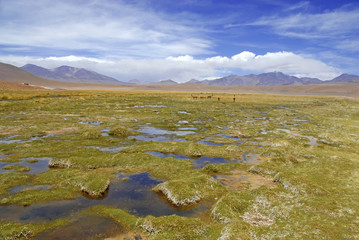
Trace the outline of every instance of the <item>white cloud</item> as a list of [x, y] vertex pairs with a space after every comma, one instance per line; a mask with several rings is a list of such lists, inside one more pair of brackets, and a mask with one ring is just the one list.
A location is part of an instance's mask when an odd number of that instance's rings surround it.
[[309, 7], [310, 3], [309, 1], [300, 1], [302, 2], [298, 2], [298, 3], [288, 7], [283, 11], [293, 11], [301, 9], [307, 9]]
[[246, 62], [250, 60], [253, 60], [255, 58], [255, 54], [251, 52], [247, 51], [244, 51], [239, 54], [232, 56], [232, 60], [237, 61], [241, 61]]
[[348, 51], [359, 52], [359, 40], [355, 40], [357, 39], [353, 40], [345, 40], [341, 41], [338, 45], [335, 46], [339, 49], [346, 50]]
[[244, 51], [230, 58], [223, 56], [218, 56], [202, 59], [196, 59], [192, 56], [188, 55], [174, 57], [151, 59], [139, 59], [129, 58], [117, 60], [107, 60], [74, 56], [41, 58], [4, 56], [0, 57], [3, 61], [17, 66], [21, 66], [27, 63], [31, 63], [48, 68], [53, 68], [62, 65], [67, 65], [84, 68], [114, 77], [120, 80], [125, 81], [133, 79], [138, 79], [144, 81], [156, 81], [170, 79], [180, 82], [184, 82], [194, 78], [199, 79], [212, 78], [215, 76], [224, 76], [236, 71], [251, 72], [265, 72], [280, 71], [287, 74], [299, 76], [316, 77], [325, 80], [331, 79], [339, 75], [341, 71], [330, 66], [318, 60], [288, 52], [279, 52], [269, 53], [262, 55], [256, 55], [252, 52]]
[[268, 26], [275, 30], [276, 33], [281, 35], [308, 39], [319, 38], [338, 38], [341, 34], [351, 35], [357, 33], [359, 29], [359, 24], [353, 24], [359, 22], [359, 7], [346, 6], [331, 11], [327, 11], [322, 13], [300, 13], [282, 17], [280, 16], [276, 16], [264, 17], [254, 22], [248, 24], [232, 25], [233, 26], [241, 26], [245, 25], [252, 26]]
[[66, 0], [62, 1], [40, 0], [31, 2], [27, 0], [1, 0], [0, 5], [0, 44], [14, 46], [50, 48], [54, 49], [83, 50], [91, 51], [104, 56], [122, 56], [161, 57], [183, 54], [206, 54], [211, 53], [212, 42], [206, 39], [205, 33], [201, 30], [201, 26], [196, 26], [196, 21], [191, 21], [194, 16], [187, 16], [183, 13], [179, 16], [158, 11], [144, 4], [122, 0], [114, 1], [107, 0], [99, 1], [94, 0], [84, 1], [80, 0], [74, 1]]

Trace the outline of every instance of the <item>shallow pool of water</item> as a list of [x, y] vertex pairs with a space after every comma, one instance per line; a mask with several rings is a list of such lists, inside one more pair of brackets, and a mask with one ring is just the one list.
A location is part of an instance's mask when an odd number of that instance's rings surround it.
[[93, 125], [99, 125], [102, 123], [94, 121], [93, 122], [87, 121], [86, 121], [79, 121], [80, 124]]
[[[222, 134], [218, 134], [216, 135], [207, 137], [197, 142], [200, 143], [213, 146], [224, 146], [225, 144], [210, 142], [210, 140], [218, 136], [225, 138], [233, 139], [237, 140], [241, 140], [240, 139], [239, 137], [235, 137], [230, 135]], [[244, 144], [244, 142], [237, 142], [233, 143], [228, 143], [230, 144], [239, 145]]]
[[0, 144], [4, 144], [21, 143], [25, 143], [37, 140], [43, 140], [44, 138], [56, 136], [53, 134], [47, 134], [49, 135], [39, 136], [32, 137], [26, 140], [24, 139], [12, 139], [14, 138], [19, 136], [20, 135], [16, 135], [8, 137], [7, 137], [0, 139]]
[[[182, 216], [189, 216], [198, 212], [204, 211], [209, 208], [202, 203], [190, 209], [180, 209], [172, 207], [165, 199], [150, 190], [163, 181], [153, 177], [147, 172], [130, 175], [119, 173], [117, 181], [110, 184], [109, 190], [105, 198], [100, 200], [87, 198], [83, 196], [73, 200], [60, 200], [33, 204], [29, 206], [25, 207], [17, 205], [4, 206], [0, 206], [0, 219], [13, 221], [34, 222], [48, 221], [70, 216], [90, 207], [98, 205], [105, 205], [123, 209], [134, 215], [141, 216], [151, 215], [154, 216], [162, 216], [175, 214]], [[127, 181], [121, 181], [121, 179], [127, 179]]]
[[147, 107], [154, 108], [165, 108], [168, 106], [162, 105], [137, 105], [133, 107], [136, 108], [143, 108]]
[[[18, 165], [31, 168], [30, 171], [24, 172], [26, 174], [36, 174], [44, 172], [48, 170], [49, 170], [48, 164], [51, 159], [52, 158], [46, 157], [35, 158], [29, 157], [31, 158], [26, 158], [20, 159], [20, 161], [15, 163], [5, 162], [0, 162], [0, 173], [10, 172], [14, 172], [14, 170], [7, 170], [1, 169], [4, 167], [10, 165]], [[27, 162], [30, 160], [36, 160], [34, 159], [39, 160], [36, 162]]]
[[92, 146], [88, 146], [84, 148], [89, 148], [98, 149], [99, 151], [113, 153], [118, 153], [122, 151], [122, 150], [127, 148], [130, 146], [116, 146], [104, 147]]
[[146, 124], [148, 125], [143, 125], [138, 129], [134, 131], [136, 131], [142, 133], [142, 135], [131, 136], [127, 138], [130, 139], [135, 139], [139, 141], [147, 141], [145, 142], [152, 141], [157, 142], [176, 141], [187, 141], [183, 138], [179, 138], [179, 137], [192, 134], [196, 134], [196, 132], [189, 130], [183, 129], [176, 131], [172, 131], [159, 128], [150, 126], [150, 124]]
[[192, 134], [196, 134], [196, 132], [192, 131], [172, 131], [159, 128], [148, 126], [144, 126], [137, 130], [135, 130], [141, 133], [143, 133], [149, 135], [170, 135], [183, 136]]
[[309, 136], [304, 136], [296, 133], [292, 133], [290, 130], [286, 129], [277, 129], [278, 131], [282, 131], [286, 133], [294, 136], [299, 137], [307, 138], [309, 141], [309, 143], [306, 143], [313, 146], [317, 146], [318, 145], [317, 140], [315, 137]]
[[192, 114], [186, 111], [178, 111], [179, 114], [185, 114], [189, 115]]
[[147, 142], [151, 141], [156, 142], [165, 142], [170, 141], [185, 142], [186, 140], [181, 138], [177, 138], [177, 137], [172, 135], [164, 136], [158, 135], [160, 136], [142, 135], [138, 135], [134, 136], [131, 136], [127, 138], [130, 139], [135, 139], [139, 141], [143, 141]]
[[156, 151], [150, 151], [145, 153], [150, 153], [151, 155], [163, 158], [170, 157], [183, 160], [191, 160], [195, 169], [203, 168], [204, 167], [208, 164], [212, 164], [231, 163], [238, 162], [238, 160], [231, 160], [219, 157], [210, 157], [204, 156], [196, 158], [192, 158], [184, 155], [178, 154], [168, 153], [164, 153]]

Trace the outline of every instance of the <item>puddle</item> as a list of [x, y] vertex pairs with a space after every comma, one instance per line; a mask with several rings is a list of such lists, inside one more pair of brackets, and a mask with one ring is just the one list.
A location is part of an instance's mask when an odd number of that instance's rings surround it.
[[22, 143], [26, 142], [25, 140], [17, 139], [3, 138], [4, 139], [0, 139], [0, 144], [7, 144], [18, 143]]
[[293, 121], [300, 122], [307, 122], [309, 120], [299, 119], [293, 119]]
[[187, 111], [178, 111], [179, 114], [185, 114], [189, 115], [192, 114], [187, 112]]
[[162, 105], [137, 105], [133, 107], [136, 108], [143, 108], [147, 107], [156, 108], [165, 108], [168, 106]]
[[230, 174], [226, 175], [217, 175], [213, 177], [217, 179], [217, 180], [229, 189], [232, 190], [238, 190], [249, 189], [249, 190], [258, 188], [262, 186], [266, 186], [270, 188], [272, 188], [276, 187], [276, 186], [272, 179], [255, 174], [252, 174], [244, 170], [239, 170], [235, 169], [230, 172]]
[[189, 122], [185, 120], [181, 120], [183, 121], [180, 121], [177, 123], [182, 124], [188, 124]]
[[144, 126], [137, 130], [135, 130], [141, 133], [147, 134], [150, 135], [170, 135], [183, 136], [192, 134], [196, 134], [196, 132], [192, 131], [172, 131], [158, 128], [154, 127], [146, 126]]
[[[30, 158], [19, 159], [23, 162], [19, 165], [31, 167], [30, 168], [32, 169], [29, 171], [25, 173], [27, 174], [38, 174], [46, 171], [49, 170], [49, 166], [48, 168], [49, 162], [52, 158], [48, 157], [34, 158], [30, 157]], [[36, 160], [34, 159], [39, 160], [36, 162], [32, 162], [34, 163], [28, 162], [26, 161], [31, 160]]]
[[192, 131], [193, 130], [194, 131], [199, 130], [197, 128], [193, 127], [184, 127], [182, 128], [178, 128], [179, 131]]
[[215, 143], [213, 142], [209, 142], [209, 140], [210, 140], [214, 137], [216, 136], [209, 136], [211, 137], [207, 137], [197, 142], [198, 143], [200, 143], [213, 146], [224, 146], [224, 144]]
[[167, 154], [156, 151], [148, 151], [150, 152], [145, 152], [147, 153], [158, 157], [165, 158], [170, 157], [183, 160], [191, 160], [195, 169], [203, 168], [204, 167], [208, 164], [212, 164], [231, 163], [238, 162], [238, 160], [231, 160], [219, 157], [210, 157], [204, 156], [197, 158], [192, 158], [184, 155], [169, 153]]
[[185, 141], [187, 140], [180, 138], [176, 138], [178, 137], [192, 134], [196, 134], [196, 132], [188, 130], [184, 130], [172, 131], [154, 127], [149, 126], [149, 124], [142, 126], [137, 130], [134, 131], [136, 131], [145, 134], [143, 135], [129, 136], [128, 139], [134, 139], [134, 138], [139, 141], [147, 141], [145, 142], [152, 141], [156, 142], [175, 141]]
[[98, 122], [94, 121], [95, 122], [83, 121], [79, 121], [80, 124], [93, 125], [99, 125], [102, 123]]
[[295, 108], [291, 107], [286, 107], [281, 105], [276, 107], [278, 109], [292, 110]]
[[143, 141], [147, 142], [151, 141], [156, 142], [162, 142], [173, 141], [182, 142], [186, 142], [186, 140], [184, 139], [176, 138], [176, 137], [172, 135], [164, 136], [150, 136], [142, 135], [139, 135], [135, 136], [131, 136], [127, 138], [130, 139], [135, 139], [139, 141]]
[[[201, 203], [194, 208], [184, 210], [182, 209], [173, 208], [170, 204], [155, 193], [151, 191], [152, 188], [163, 181], [152, 177], [149, 173], [144, 172], [130, 175], [119, 173], [117, 182], [111, 183], [107, 196], [102, 200], [86, 198], [82, 196], [73, 200], [60, 200], [34, 204], [26, 207], [16, 205], [4, 206], [0, 206], [0, 219], [5, 219], [9, 221], [38, 222], [49, 221], [70, 216], [90, 207], [98, 205], [105, 205], [123, 209], [134, 215], [141, 216], [151, 215], [154, 216], [165, 216], [175, 214], [181, 216], [190, 216], [198, 212], [206, 211], [210, 206]], [[120, 181], [126, 177], [127, 181]]]
[[287, 129], [276, 129], [279, 131], [286, 132], [284, 133], [291, 134], [291, 131]]
[[240, 140], [240, 138], [228, 135], [223, 134], [219, 134], [219, 136], [226, 138]]
[[294, 136], [299, 137], [307, 138], [309, 141], [309, 143], [306, 143], [313, 146], [317, 146], [318, 145], [317, 140], [317, 139], [311, 136], [304, 136], [296, 133], [292, 133], [290, 130], [286, 129], [277, 129], [278, 131], [282, 131], [286, 133]]
[[[200, 143], [213, 146], [224, 146], [225, 144], [211, 142], [209, 141], [217, 136], [224, 137], [222, 138], [227, 138], [231, 139], [240, 140], [240, 138], [238, 137], [236, 137], [224, 134], [218, 134], [213, 136], [207, 137], [197, 142]], [[228, 143], [228, 145], [234, 144], [235, 145], [240, 145], [245, 143], [243, 142], [237, 142], [233, 143]]]
[[88, 146], [84, 148], [89, 148], [98, 149], [98, 150], [103, 152], [118, 153], [122, 151], [122, 150], [127, 148], [130, 146], [118, 146], [104, 147]]
[[110, 137], [108, 133], [109, 132], [111, 128], [109, 127], [107, 127], [101, 130], [101, 135], [105, 137]]
[[[24, 172], [22, 173], [27, 174], [38, 174], [46, 171], [49, 170], [48, 163], [49, 165], [49, 161], [53, 158], [47, 157], [33, 158], [31, 157], [29, 158], [18, 159], [20, 160], [20, 162], [16, 162], [16, 165], [18, 165], [31, 168], [30, 171]], [[0, 173], [11, 172], [15, 171], [13, 170], [7, 170], [1, 169], [4, 167], [10, 165], [14, 165], [14, 163], [2, 162], [0, 164]], [[30, 160], [39, 160], [36, 162], [27, 162]]]
[[311, 136], [302, 136], [308, 139], [309, 141], [308, 145], [309, 143], [309, 145], [313, 145], [317, 146], [318, 145], [317, 140], [317, 139]]
[[37, 140], [43, 140], [43, 138], [52, 137], [56, 135], [54, 134], [47, 134], [49, 135], [39, 136], [31, 137], [31, 138], [27, 140], [21, 139], [12, 139], [14, 138], [19, 136], [20, 135], [15, 135], [13, 136], [7, 137], [0, 139], [0, 144], [4, 144], [21, 143], [25, 143]]
[[242, 156], [242, 160], [245, 164], [250, 165], [256, 165], [262, 162], [258, 160], [259, 154], [246, 152]]

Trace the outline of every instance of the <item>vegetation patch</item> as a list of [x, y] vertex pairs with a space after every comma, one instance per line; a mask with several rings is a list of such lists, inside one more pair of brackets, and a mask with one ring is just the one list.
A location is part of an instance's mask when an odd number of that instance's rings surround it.
[[193, 204], [198, 202], [203, 199], [211, 197], [218, 196], [224, 192], [225, 188], [217, 181], [213, 178], [209, 176], [205, 175], [199, 175], [197, 176], [185, 177], [181, 179], [171, 180], [165, 182], [158, 185], [151, 190], [161, 193], [165, 195], [169, 202], [177, 206], [183, 206]]
[[27, 172], [31, 170], [31, 168], [27, 166], [15, 165], [8, 165], [6, 166], [5, 166], [1, 169], [6, 170], [12, 170], [18, 172]]
[[137, 135], [137, 133], [128, 129], [128, 128], [119, 125], [115, 125], [117, 126], [111, 127], [111, 128], [108, 132], [108, 134], [112, 136], [125, 138], [126, 137]]
[[17, 173], [2, 173], [4, 174], [0, 174], [0, 186], [1, 184], [0, 192], [0, 196], [7, 194], [8, 189], [14, 186], [21, 185], [22, 185], [29, 181], [31, 178], [29, 175]]
[[73, 169], [57, 169], [51, 171], [45, 172], [36, 176], [34, 183], [41, 185], [52, 185], [61, 188], [69, 188], [73, 191], [81, 191], [87, 194], [92, 197], [99, 198], [103, 196], [107, 190], [109, 186], [110, 182], [110, 178], [109, 173], [105, 174], [96, 172], [85, 172]]
[[5, 240], [20, 239], [31, 239], [38, 234], [42, 232], [48, 231], [54, 228], [62, 226], [68, 224], [68, 220], [66, 219], [61, 219], [57, 220], [45, 223], [33, 224], [28, 224], [16, 223], [12, 222], [0, 221], [0, 238]]
[[216, 226], [211, 226], [206, 224], [195, 218], [188, 218], [172, 215], [173, 216], [156, 217], [148, 216], [144, 218], [141, 218], [137, 221], [136, 226], [150, 234], [149, 239], [215, 239], [219, 236], [220, 227]]

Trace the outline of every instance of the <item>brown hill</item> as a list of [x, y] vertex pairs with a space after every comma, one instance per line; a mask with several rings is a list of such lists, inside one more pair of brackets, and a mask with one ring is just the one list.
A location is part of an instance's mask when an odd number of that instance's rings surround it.
[[[41, 87], [52, 89], [103, 89], [102, 85], [98, 84], [77, 83], [73, 83], [50, 80], [34, 75], [22, 69], [12, 65], [3, 63], [0, 62], [0, 81], [15, 83], [26, 85]], [[109, 88], [121, 89], [121, 85], [113, 86], [109, 85], [108, 84]]]
[[33, 86], [29, 85], [27, 85], [20, 83], [10, 82], [0, 81], [0, 90], [44, 90], [44, 88], [40, 87]]

